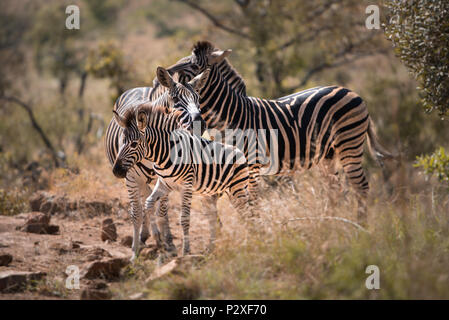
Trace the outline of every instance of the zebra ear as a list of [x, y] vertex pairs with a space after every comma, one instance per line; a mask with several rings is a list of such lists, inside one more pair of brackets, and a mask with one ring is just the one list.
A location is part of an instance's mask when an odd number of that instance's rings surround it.
[[210, 54], [208, 59], [209, 65], [211, 65], [219, 63], [230, 55], [232, 51], [231, 49], [229, 49], [222, 51], [220, 50], [214, 51]]
[[192, 80], [188, 82], [197, 92], [202, 89], [205, 85], [209, 76], [210, 72], [210, 69], [208, 68], [200, 74], [193, 78]]
[[148, 117], [145, 111], [141, 110], [139, 111], [138, 112], [136, 118], [137, 126], [140, 131], [144, 132], [147, 125], [148, 119]]
[[171, 88], [175, 86], [175, 82], [174, 81], [167, 70], [166, 69], [162, 67], [158, 67], [157, 70], [156, 74], [159, 81], [162, 85], [168, 88]]
[[114, 118], [116, 122], [120, 127], [125, 128], [126, 128], [126, 122], [124, 118], [125, 117], [120, 116], [115, 110], [113, 110], [114, 116]]

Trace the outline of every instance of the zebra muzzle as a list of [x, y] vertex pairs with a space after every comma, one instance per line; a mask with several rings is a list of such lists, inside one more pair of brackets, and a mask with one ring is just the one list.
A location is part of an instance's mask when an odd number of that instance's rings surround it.
[[125, 178], [128, 170], [123, 166], [122, 166], [121, 162], [116, 162], [113, 168], [113, 174], [118, 178]]

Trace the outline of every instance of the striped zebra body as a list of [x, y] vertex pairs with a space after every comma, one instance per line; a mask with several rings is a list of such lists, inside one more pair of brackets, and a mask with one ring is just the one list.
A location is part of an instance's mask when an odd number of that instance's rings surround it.
[[[156, 175], [153, 169], [153, 163], [146, 159], [144, 159], [129, 170], [125, 178], [125, 184], [131, 206], [130, 217], [134, 227], [133, 248], [137, 246], [134, 242], [139, 240], [144, 244], [149, 236], [149, 231], [147, 224], [139, 223], [139, 217], [143, 216], [142, 199], [146, 199], [152, 190], [150, 185], [156, 179]], [[125, 114], [127, 110], [134, 108], [137, 104], [149, 101], [153, 91], [153, 87], [141, 87], [128, 90], [117, 99], [114, 105], [114, 110], [121, 115]], [[120, 136], [123, 130], [117, 123], [113, 117], [107, 128], [104, 140], [106, 154], [110, 164], [113, 166], [120, 149]], [[160, 206], [158, 214], [167, 218], [167, 205], [168, 199], [161, 199]], [[165, 88], [160, 86], [158, 90], [163, 92]], [[168, 243], [172, 242], [172, 237], [168, 236]], [[136, 238], [136, 233], [139, 233], [139, 239]]]
[[[183, 254], [188, 254], [190, 250], [189, 236], [191, 199], [193, 193], [200, 194], [209, 198], [209, 202], [213, 203], [212, 207], [216, 208], [216, 201], [218, 196], [223, 193], [227, 193], [232, 203], [238, 211], [244, 214], [249, 212], [248, 203], [249, 199], [248, 186], [249, 171], [244, 153], [236, 148], [202, 138], [187, 131], [179, 128], [177, 115], [167, 115], [160, 110], [148, 105], [142, 105], [132, 114], [126, 115], [132, 119], [136, 119], [135, 124], [131, 124], [124, 130], [131, 134], [136, 135], [140, 134], [143, 138], [138, 140], [140, 145], [133, 150], [123, 148], [117, 158], [122, 163], [126, 163], [130, 159], [149, 158], [154, 164], [154, 170], [158, 176], [158, 180], [153, 191], [145, 203], [146, 215], [154, 215], [154, 206], [157, 201], [166, 196], [174, 189], [182, 191], [182, 205], [180, 221], [183, 231]], [[209, 250], [213, 248], [217, 218], [215, 208], [214, 215], [209, 216], [211, 227], [211, 236]], [[212, 151], [211, 156], [207, 157], [201, 152], [205, 150]], [[133, 154], [141, 153], [138, 157]], [[142, 149], [147, 151], [142, 154]]]
[[[365, 103], [357, 94], [345, 88], [337, 86], [316, 87], [276, 99], [265, 99], [247, 96], [244, 81], [226, 59], [231, 50], [220, 51], [207, 42], [201, 42], [195, 45], [192, 55], [184, 58], [168, 69], [174, 72], [178, 72], [189, 79], [208, 67], [211, 70], [203, 88], [199, 91], [202, 115], [208, 127], [220, 130], [227, 128], [239, 129], [243, 131], [251, 129], [258, 138], [259, 129], [276, 130], [277, 136], [274, 143], [265, 143], [266, 151], [271, 159], [268, 167], [259, 161], [252, 163], [250, 159], [260, 159], [251, 153], [251, 148], [243, 142], [245, 155], [248, 159], [251, 172], [250, 188], [253, 193], [257, 194], [257, 179], [260, 174], [279, 175], [286, 174], [301, 169], [308, 169], [322, 162], [341, 165], [350, 183], [362, 198], [366, 197], [369, 187], [368, 182], [362, 167], [363, 146], [367, 137], [377, 159], [392, 157], [378, 144]], [[363, 209], [359, 213], [364, 220]], [[272, 135], [268, 131], [267, 136]], [[247, 138], [243, 135], [242, 140]]]
[[[151, 217], [143, 215], [142, 204], [142, 198], [145, 199], [150, 195], [152, 190], [150, 185], [156, 178], [152, 162], [144, 158], [129, 169], [126, 174], [125, 182], [131, 206], [130, 216], [134, 227], [133, 240], [133, 258], [135, 258], [139, 250], [139, 242], [145, 243], [149, 235], [149, 225], [151, 224], [153, 234], [157, 241], [161, 243], [161, 236], [165, 239], [164, 243], [166, 251], [172, 251], [175, 249], [170, 231], [167, 212], [168, 206], [168, 196], [160, 199], [158, 214], [163, 222], [161, 235], [154, 221], [150, 221]], [[120, 117], [144, 102], [153, 101], [162, 106], [167, 110], [172, 109], [180, 113], [179, 117], [183, 126], [188, 127], [192, 124], [193, 116], [195, 112], [199, 115], [199, 111], [196, 107], [197, 105], [194, 100], [198, 98], [192, 87], [187, 88], [171, 79], [163, 68], [158, 68], [158, 79], [163, 76], [166, 81], [166, 86], [159, 86], [154, 89], [150, 87], [142, 87], [130, 89], [121, 95], [116, 101], [114, 105], [114, 111]], [[104, 140], [104, 144], [107, 157], [111, 165], [114, 166], [118, 154], [121, 147], [121, 137], [123, 133], [123, 129], [117, 121], [117, 117], [114, 117], [109, 123]], [[173, 99], [179, 100], [183, 103], [178, 104], [178, 109], [172, 107], [174, 103]], [[193, 104], [195, 108], [186, 107], [187, 104]], [[168, 87], [167, 85], [175, 86], [172, 88]], [[181, 89], [177, 88], [181, 85]]]

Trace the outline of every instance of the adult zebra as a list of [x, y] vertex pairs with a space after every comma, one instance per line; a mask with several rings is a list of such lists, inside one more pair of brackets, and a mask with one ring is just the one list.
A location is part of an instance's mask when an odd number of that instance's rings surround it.
[[[117, 120], [122, 115], [144, 102], [153, 101], [165, 107], [167, 112], [173, 109], [181, 112], [180, 121], [184, 127], [191, 129], [194, 121], [203, 122], [198, 109], [198, 96], [190, 83], [184, 84], [174, 81], [164, 68], [158, 67], [157, 72], [157, 78], [160, 84], [157, 88], [145, 87], [133, 88], [122, 94], [115, 102], [113, 111], [115, 116], [110, 120], [104, 139], [104, 144], [107, 157], [111, 165], [116, 164], [116, 158], [123, 144], [120, 138], [123, 130]], [[149, 235], [149, 216], [142, 215], [142, 198], [146, 199], [152, 191], [149, 185], [156, 177], [153, 167], [153, 163], [147, 159], [143, 159], [126, 172], [114, 171], [115, 175], [120, 178], [125, 178], [126, 186], [131, 206], [130, 214], [133, 225], [133, 258], [137, 257], [141, 241], [144, 244]], [[163, 242], [166, 247], [166, 251], [174, 251], [174, 247], [168, 221], [167, 211], [169, 198], [165, 197], [160, 200], [158, 213], [163, 219], [162, 236], [153, 222], [152, 225], [153, 235], [159, 243]], [[161, 235], [164, 241], [160, 240]]]
[[[229, 63], [226, 58], [232, 50], [221, 51], [208, 42], [204, 41], [195, 44], [191, 55], [183, 58], [168, 69], [187, 79], [195, 77], [207, 68], [211, 70], [203, 88], [199, 91], [202, 115], [208, 127], [222, 130], [228, 127], [245, 131], [250, 129], [259, 142], [264, 145], [270, 158], [269, 165], [262, 163], [260, 157], [248, 143], [248, 134], [241, 135], [239, 144], [244, 146], [243, 150], [248, 159], [255, 159], [254, 163], [250, 164], [251, 175], [250, 186], [253, 196], [257, 189], [257, 180], [260, 175], [268, 174], [273, 175], [287, 174], [300, 168], [308, 169], [315, 165], [326, 163], [326, 166], [335, 172], [337, 164], [341, 165], [349, 181], [359, 196], [359, 219], [362, 223], [366, 218], [365, 199], [369, 189], [369, 185], [362, 166], [363, 146], [367, 138], [372, 155], [379, 161], [394, 157], [382, 147], [377, 140], [374, 129], [374, 125], [369, 116], [366, 105], [359, 95], [345, 88], [337, 86], [316, 87], [276, 99], [265, 99], [247, 96], [245, 83], [242, 78]], [[271, 144], [264, 141], [273, 133], [267, 132], [265, 137], [260, 137], [259, 130], [277, 130], [277, 142]]]
[[[183, 231], [182, 251], [184, 256], [190, 253], [189, 231], [190, 225], [190, 213], [191, 201], [193, 192], [209, 197], [209, 202], [213, 202], [215, 209], [217, 197], [223, 193], [227, 193], [233, 205], [242, 216], [250, 219], [251, 213], [248, 188], [249, 169], [243, 152], [234, 147], [202, 138], [187, 131], [179, 128], [179, 120], [177, 115], [173, 113], [168, 115], [162, 110], [151, 104], [142, 104], [138, 108], [129, 110], [122, 116], [116, 115], [118, 124], [123, 127], [124, 144], [117, 156], [117, 160], [114, 166], [114, 171], [126, 172], [142, 159], [147, 158], [154, 162], [154, 169], [158, 176], [157, 182], [153, 191], [146, 201], [145, 206], [146, 215], [153, 216], [153, 209], [156, 202], [160, 199], [167, 196], [173, 189], [182, 189], [182, 205], [180, 221]], [[216, 209], [209, 222], [217, 223], [217, 214]], [[215, 234], [212, 234], [211, 244], [215, 239]]]

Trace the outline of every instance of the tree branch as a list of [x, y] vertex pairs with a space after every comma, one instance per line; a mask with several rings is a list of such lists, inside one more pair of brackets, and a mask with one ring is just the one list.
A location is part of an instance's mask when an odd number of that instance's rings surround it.
[[[289, 92], [293, 91], [304, 86], [310, 79], [314, 75], [324, 70], [341, 66], [347, 64], [351, 63], [364, 57], [372, 55], [386, 52], [386, 49], [382, 48], [374, 51], [354, 53], [353, 54], [353, 50], [357, 48], [364, 43], [369, 40], [374, 36], [371, 35], [365, 39], [359, 39], [359, 41], [355, 43], [351, 43], [335, 54], [332, 58], [337, 61], [332, 63], [328, 62], [325, 62], [313, 67], [307, 71], [305, 75], [299, 84], [294, 86], [289, 89]], [[349, 58], [345, 57], [352, 52], [353, 56]]]
[[13, 96], [0, 96], [0, 99], [5, 101], [14, 103], [22, 107], [27, 113], [33, 127], [38, 133], [47, 148], [51, 154], [56, 167], [60, 166], [59, 160], [60, 160], [55, 149], [40, 125], [38, 123], [34, 115], [32, 108], [26, 103]]
[[[282, 44], [279, 48], [281, 50], [286, 48], [301, 40], [305, 35], [309, 35], [306, 41], [313, 39], [320, 33], [323, 31], [332, 29], [335, 26], [328, 25], [324, 25], [313, 32], [309, 31], [296, 33], [294, 36]], [[306, 20], [311, 21], [317, 19], [327, 11], [335, 3], [337, 3], [341, 0], [330, 0], [322, 6], [318, 8], [309, 14], [307, 16]]]
[[217, 18], [204, 8], [197, 4], [196, 1], [184, 0], [174, 0], [183, 3], [189, 6], [193, 9], [199, 12], [205, 16], [207, 18], [217, 27], [229, 33], [231, 33], [239, 36], [246, 39], [251, 39], [251, 38], [248, 34], [224, 25]]

